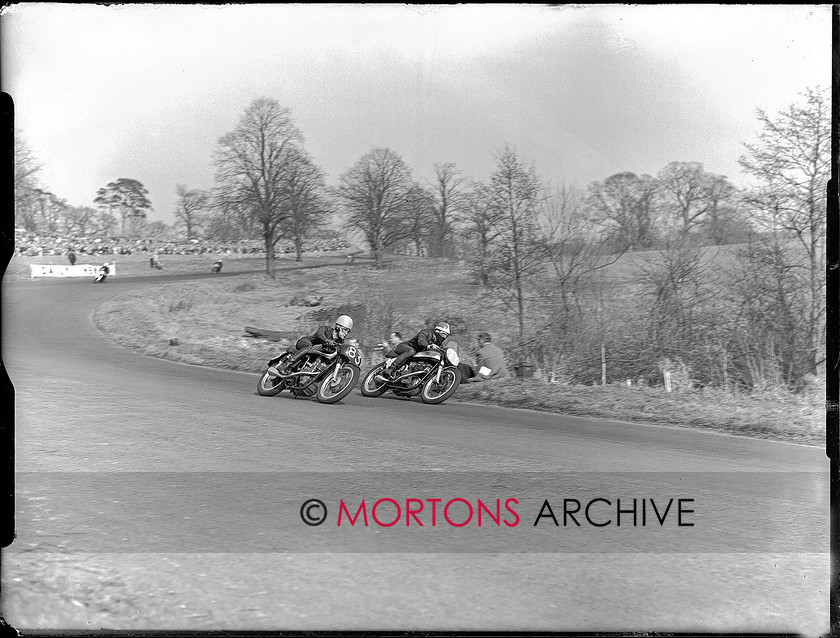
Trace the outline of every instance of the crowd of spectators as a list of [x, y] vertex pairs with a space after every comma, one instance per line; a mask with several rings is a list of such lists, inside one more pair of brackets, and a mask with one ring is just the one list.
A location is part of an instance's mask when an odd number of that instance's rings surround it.
[[[261, 240], [245, 240], [224, 242], [201, 239], [181, 240], [115, 237], [43, 235], [15, 229], [15, 253], [22, 256], [63, 255], [72, 250], [78, 255], [127, 255], [139, 253], [165, 255], [216, 254], [265, 254], [265, 246]], [[325, 237], [305, 241], [303, 248], [304, 252], [316, 252], [346, 250], [350, 244], [341, 238]], [[276, 253], [293, 253], [295, 249], [291, 241], [280, 241], [276, 248]]]

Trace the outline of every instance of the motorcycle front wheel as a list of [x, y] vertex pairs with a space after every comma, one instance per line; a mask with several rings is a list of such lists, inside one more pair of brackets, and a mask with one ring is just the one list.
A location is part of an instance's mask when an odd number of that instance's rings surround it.
[[267, 371], [265, 371], [260, 378], [257, 385], [258, 394], [262, 396], [274, 396], [280, 393], [284, 388], [284, 380], [279, 377], [273, 376]]
[[362, 382], [361, 389], [362, 395], [368, 397], [377, 397], [383, 394], [386, 389], [386, 382], [375, 378], [383, 369], [385, 365], [384, 363], [380, 363], [369, 371], [365, 376]]
[[338, 371], [335, 379], [332, 373], [323, 379], [319, 385], [317, 391], [317, 398], [319, 402], [329, 404], [336, 403], [348, 395], [352, 390], [359, 378], [360, 374], [360, 369], [353, 365], [343, 365]]
[[446, 367], [441, 371], [439, 382], [434, 375], [424, 383], [421, 392], [421, 400], [427, 404], [439, 404], [451, 397], [460, 385], [461, 377], [460, 371], [454, 367]]

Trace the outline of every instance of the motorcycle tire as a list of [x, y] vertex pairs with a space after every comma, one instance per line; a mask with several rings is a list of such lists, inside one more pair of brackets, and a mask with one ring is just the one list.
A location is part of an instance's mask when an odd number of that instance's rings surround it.
[[386, 389], [386, 383], [383, 381], [379, 381], [374, 377], [382, 371], [384, 367], [384, 363], [381, 363], [370, 370], [365, 376], [362, 382], [361, 389], [362, 395], [368, 397], [377, 397], [382, 395]]
[[280, 393], [285, 388], [285, 383], [283, 379], [273, 376], [267, 371], [265, 371], [260, 378], [257, 385], [258, 394], [262, 396], [274, 396]]
[[317, 398], [319, 402], [327, 404], [333, 404], [345, 398], [352, 390], [358, 381], [360, 374], [360, 369], [353, 365], [343, 365], [338, 372], [338, 379], [333, 384], [333, 374], [330, 374], [322, 380], [318, 387], [317, 394]]
[[434, 376], [427, 380], [423, 385], [420, 396], [422, 401], [427, 404], [440, 404], [453, 395], [459, 386], [461, 379], [460, 371], [455, 367], [447, 366], [441, 372], [439, 383]]

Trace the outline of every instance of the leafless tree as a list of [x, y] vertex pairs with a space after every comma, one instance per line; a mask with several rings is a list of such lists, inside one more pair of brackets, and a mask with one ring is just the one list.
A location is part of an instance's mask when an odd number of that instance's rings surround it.
[[38, 174], [42, 167], [35, 157], [27, 142], [19, 132], [15, 130], [14, 137], [14, 181], [15, 223], [19, 226], [31, 231], [37, 230], [37, 217], [39, 209], [38, 203], [40, 198], [36, 191], [39, 187]]
[[489, 188], [490, 207], [496, 210], [499, 233], [487, 252], [489, 257], [485, 266], [489, 288], [504, 303], [515, 310], [518, 319], [520, 340], [525, 335], [526, 289], [529, 279], [545, 266], [539, 238], [538, 212], [541, 194], [541, 184], [533, 169], [524, 166], [513, 148], [507, 146], [496, 155], [496, 169], [492, 175]]
[[654, 203], [659, 185], [655, 179], [647, 175], [638, 176], [630, 171], [612, 175], [602, 182], [593, 182], [588, 189], [587, 204], [595, 221], [605, 227], [617, 244], [631, 250], [639, 250], [651, 247], [655, 237], [655, 218]]
[[304, 240], [316, 230], [324, 225], [329, 214], [334, 213], [334, 208], [327, 195], [323, 171], [315, 165], [307, 153], [302, 149], [292, 151], [293, 156], [286, 175], [286, 204], [289, 214], [284, 233], [294, 241], [297, 262], [301, 260]]
[[37, 183], [37, 175], [43, 166], [37, 160], [31, 149], [21, 133], [15, 130], [14, 137], [14, 181], [15, 189], [29, 185], [33, 185]]
[[730, 197], [734, 193], [734, 189], [725, 176], [708, 173], [704, 170], [702, 164], [697, 162], [670, 162], [658, 175], [663, 209], [670, 214], [680, 232], [687, 234], [703, 223], [707, 215], [716, 213], [723, 200]]
[[184, 184], [178, 184], [176, 188], [176, 208], [174, 212], [175, 219], [184, 227], [187, 239], [195, 237], [207, 219], [210, 197], [208, 192], [200, 189], [188, 189]]
[[789, 254], [786, 263], [790, 266], [808, 295], [808, 308], [803, 327], [807, 336], [811, 373], [818, 371], [824, 363], [825, 301], [826, 186], [830, 177], [831, 145], [831, 106], [828, 92], [818, 87], [804, 92], [801, 100], [773, 118], [762, 110], [757, 110], [757, 117], [763, 128], [756, 142], [746, 145], [747, 153], [739, 160], [743, 169], [759, 180], [760, 184], [748, 198], [750, 219], [761, 229], [779, 237], [777, 244], [784, 245], [784, 238], [789, 238], [798, 248], [795, 254]]
[[801, 285], [801, 260], [797, 264], [795, 247], [780, 234], [763, 233], [754, 235], [749, 242], [738, 251], [738, 262], [729, 272], [729, 285], [735, 300], [730, 326], [735, 373], [743, 385], [756, 389], [779, 387], [795, 388], [804, 375], [813, 372], [814, 366], [811, 339], [807, 325], [810, 304], [808, 290]]
[[455, 225], [461, 218], [467, 202], [466, 182], [461, 173], [453, 163], [434, 164], [435, 179], [433, 184], [435, 201], [432, 213], [434, 222], [431, 227], [430, 243], [430, 250], [431, 256], [440, 257], [451, 257], [453, 253], [453, 246], [451, 240]]
[[418, 256], [425, 256], [435, 244], [437, 235], [436, 230], [437, 226], [435, 198], [432, 192], [420, 185], [415, 183], [409, 191], [406, 198], [407, 202], [406, 223], [409, 229], [408, 242], [412, 243], [414, 253]]
[[275, 245], [282, 237], [281, 232], [290, 215], [288, 204], [288, 177], [292, 164], [299, 156], [296, 152], [303, 140], [302, 135], [292, 118], [289, 108], [281, 107], [277, 101], [260, 97], [248, 107], [233, 130], [220, 139], [214, 160], [219, 194], [227, 199], [229, 205], [252, 217], [261, 230], [266, 252], [266, 271], [271, 278], [275, 277]]
[[613, 264], [626, 252], [626, 247], [609, 248], [616, 245], [589, 218], [582, 194], [572, 188], [563, 185], [544, 198], [540, 220], [540, 230], [546, 261], [545, 276], [537, 287], [545, 305], [552, 307], [552, 327], [555, 338], [562, 342], [569, 336], [576, 320], [582, 320], [583, 314], [580, 296], [590, 291], [592, 274]]
[[686, 234], [678, 233], [667, 239], [665, 247], [645, 259], [637, 274], [642, 289], [641, 306], [646, 310], [648, 330], [647, 344], [648, 367], [654, 368], [664, 359], [683, 362], [690, 371], [695, 373], [703, 358], [704, 337], [712, 331], [719, 318], [712, 307], [717, 288], [711, 278], [710, 261], [704, 258], [705, 249], [698, 247]]
[[66, 218], [66, 225], [68, 232], [83, 235], [93, 231], [98, 228], [97, 219], [99, 212], [94, 208], [87, 206], [76, 207], [70, 205], [65, 212]]
[[463, 221], [466, 235], [470, 238], [472, 257], [472, 273], [483, 286], [490, 286], [488, 265], [490, 260], [491, 247], [503, 231], [499, 221], [505, 212], [492, 205], [493, 201], [489, 185], [481, 182], [474, 182], [467, 198], [466, 211]]
[[371, 247], [376, 268], [383, 268], [383, 252], [410, 237], [411, 226], [405, 222], [409, 215], [411, 204], [410, 193], [415, 186], [408, 168], [400, 156], [386, 148], [374, 148], [363, 156], [358, 162], [341, 176], [337, 194], [347, 214], [348, 224], [362, 233]]

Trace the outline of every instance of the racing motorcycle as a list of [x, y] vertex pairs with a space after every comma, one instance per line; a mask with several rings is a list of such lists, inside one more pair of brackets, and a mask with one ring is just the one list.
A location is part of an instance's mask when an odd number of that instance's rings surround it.
[[270, 360], [267, 369], [260, 378], [257, 387], [258, 394], [265, 396], [274, 396], [286, 389], [297, 397], [309, 397], [316, 395], [318, 402], [329, 404], [338, 402], [350, 393], [360, 378], [361, 354], [355, 345], [347, 343], [333, 346], [317, 345], [310, 348], [306, 354], [293, 364], [290, 369], [283, 371], [278, 370], [277, 366], [286, 362], [294, 354], [286, 352]]
[[105, 266], [100, 267], [95, 276], [93, 280], [94, 283], [104, 283], [106, 279], [108, 274], [110, 274], [110, 270], [107, 265], [103, 265]]
[[217, 260], [214, 264], [211, 269], [211, 274], [215, 274], [219, 273], [222, 269], [223, 264], [221, 260]]
[[399, 397], [412, 397], [419, 394], [422, 401], [428, 404], [440, 404], [453, 395], [461, 383], [461, 374], [458, 369], [459, 357], [454, 348], [448, 348], [444, 351], [438, 347], [415, 353], [405, 364], [395, 371], [392, 379], [386, 379], [380, 376], [386, 365], [390, 365], [397, 357], [389, 357], [383, 362], [372, 368], [365, 376], [362, 382], [361, 391], [365, 397], [378, 397], [388, 390]]

